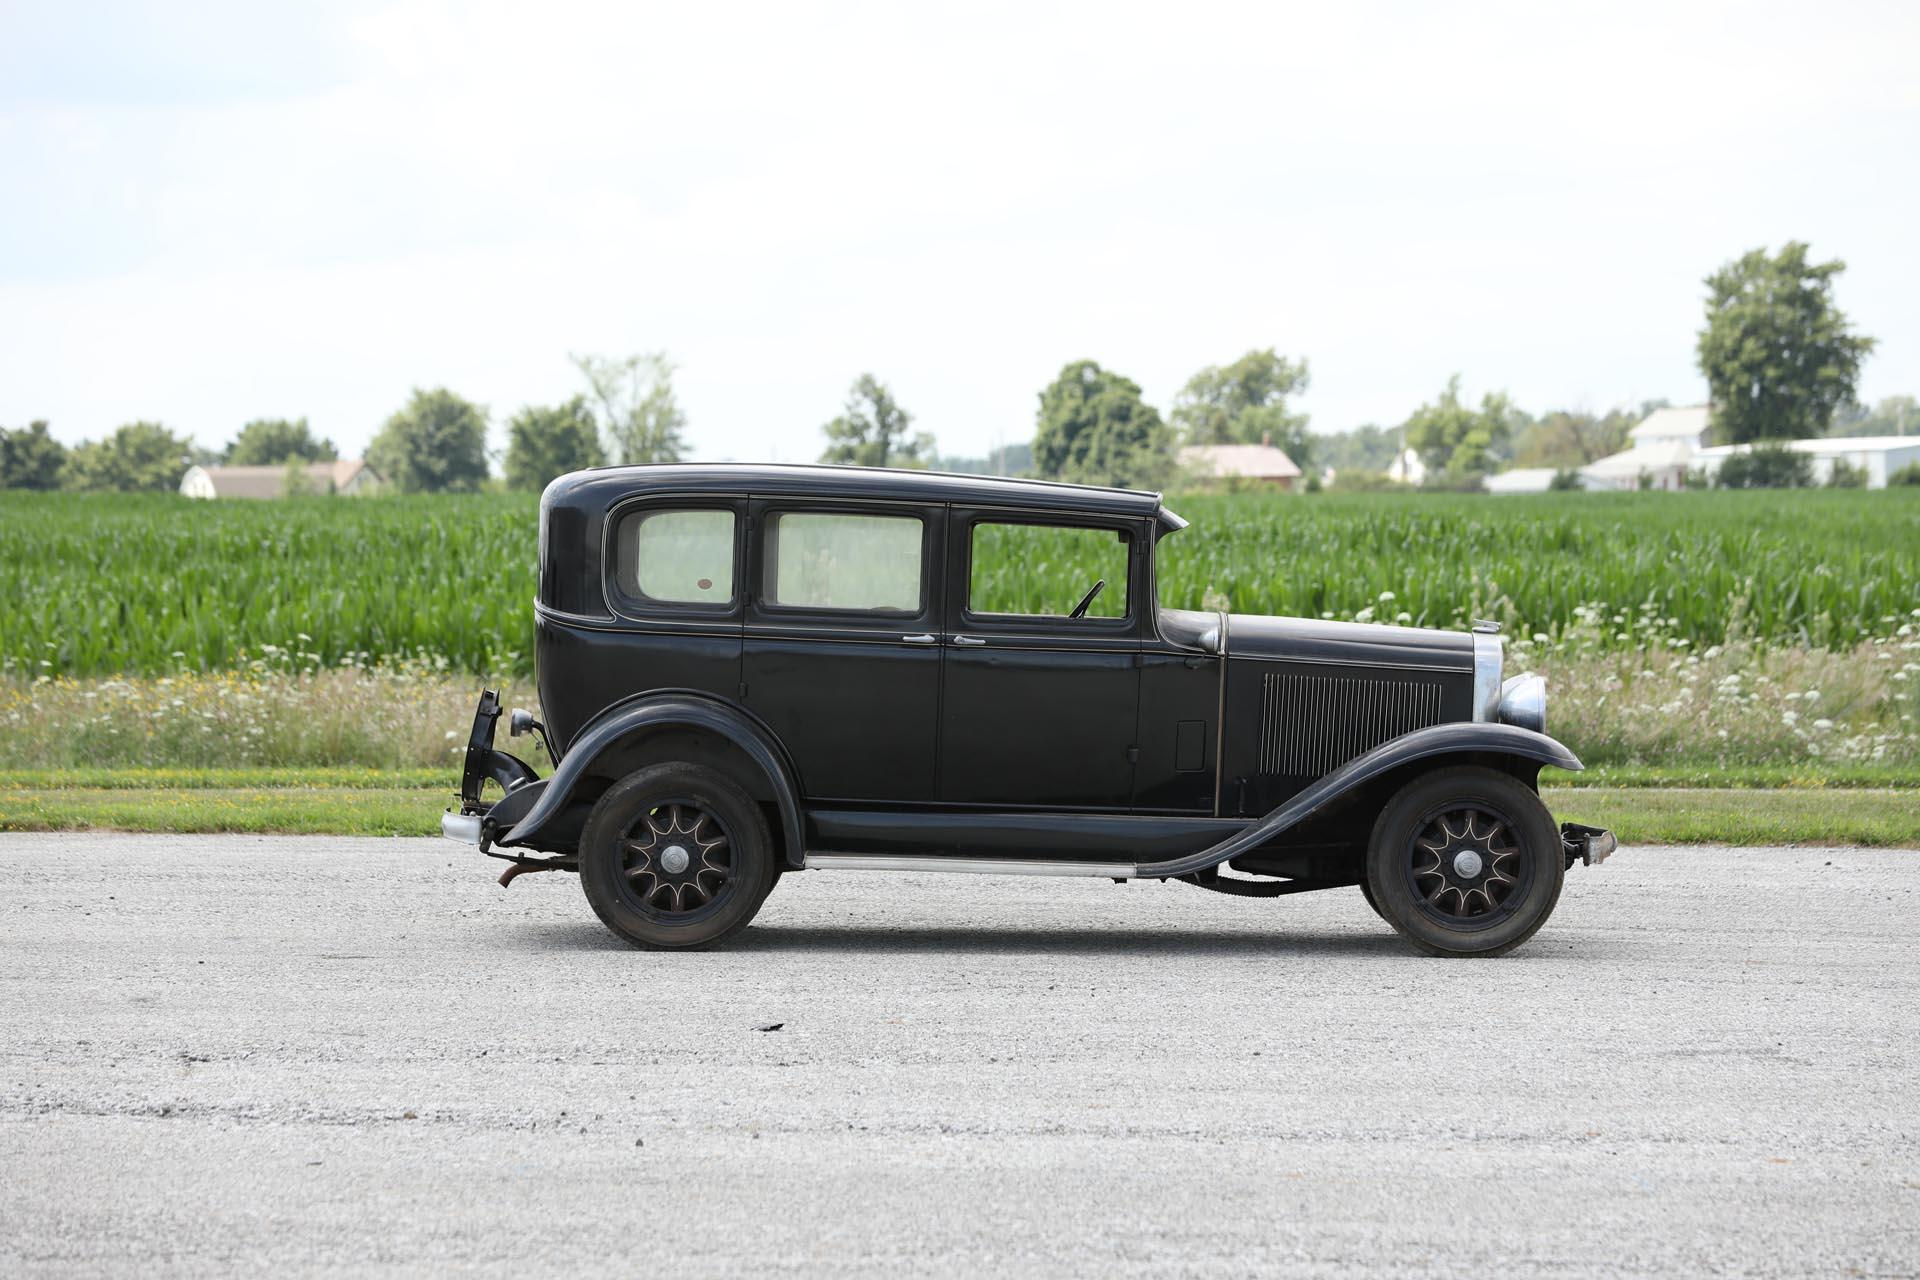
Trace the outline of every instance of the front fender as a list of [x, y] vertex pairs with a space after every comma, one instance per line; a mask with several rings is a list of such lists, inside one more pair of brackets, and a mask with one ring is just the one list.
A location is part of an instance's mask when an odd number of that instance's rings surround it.
[[1585, 767], [1563, 744], [1541, 733], [1500, 723], [1456, 722], [1416, 730], [1376, 747], [1327, 774], [1244, 830], [1208, 848], [1176, 858], [1137, 866], [1135, 874], [1142, 878], [1184, 876], [1219, 865], [1265, 843], [1303, 821], [1332, 801], [1391, 771], [1422, 759], [1463, 754], [1511, 756], [1573, 771]]
[[672, 727], [696, 728], [720, 736], [741, 750], [764, 771], [779, 811], [789, 864], [800, 866], [805, 853], [797, 784], [772, 733], [739, 710], [696, 693], [652, 694], [605, 710], [581, 729], [531, 809], [495, 845], [503, 846], [526, 845], [565, 808], [597, 759], [608, 750], [637, 733]]

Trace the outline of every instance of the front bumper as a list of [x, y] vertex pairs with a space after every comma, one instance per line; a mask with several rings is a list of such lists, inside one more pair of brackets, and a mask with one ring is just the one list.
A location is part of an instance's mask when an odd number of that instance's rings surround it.
[[482, 817], [477, 814], [448, 812], [443, 814], [441, 824], [442, 836], [470, 845], [479, 846], [482, 839]]

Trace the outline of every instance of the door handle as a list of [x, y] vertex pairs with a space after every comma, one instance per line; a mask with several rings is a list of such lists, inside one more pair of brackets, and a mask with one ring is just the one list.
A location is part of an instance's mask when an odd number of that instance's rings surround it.
[[936, 636], [930, 633], [916, 633], [902, 636], [902, 641], [906, 643], [924, 645], [929, 645], [936, 642]]
[[987, 643], [984, 639], [960, 635], [956, 635], [952, 638], [955, 645], [964, 646], [983, 646]]

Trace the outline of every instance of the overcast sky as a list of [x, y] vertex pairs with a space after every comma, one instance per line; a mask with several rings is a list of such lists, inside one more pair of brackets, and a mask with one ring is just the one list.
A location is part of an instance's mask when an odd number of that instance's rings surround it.
[[1194, 369], [1267, 345], [1312, 362], [1306, 408], [1320, 431], [1399, 421], [1457, 370], [1470, 393], [1503, 388], [1530, 410], [1705, 398], [1692, 355], [1706, 273], [1747, 248], [1798, 238], [1847, 263], [1840, 304], [1881, 345], [1864, 371], [1862, 398], [1920, 391], [1920, 4], [1336, 5], [783, 5], [95, 4], [0, 1], [0, 425], [44, 417], [69, 442], [149, 417], [217, 446], [252, 416], [303, 416], [354, 454], [415, 386], [446, 385], [505, 417], [579, 389], [568, 353], [669, 352], [697, 457], [807, 459], [857, 374], [875, 372], [951, 454], [1030, 437], [1038, 390], [1069, 360], [1091, 357], [1136, 379], [1162, 408]]

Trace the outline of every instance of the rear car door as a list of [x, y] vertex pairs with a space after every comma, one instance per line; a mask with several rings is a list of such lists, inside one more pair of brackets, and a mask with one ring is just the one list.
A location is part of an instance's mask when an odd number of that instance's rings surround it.
[[[949, 513], [946, 649], [939, 748], [941, 802], [988, 807], [1123, 809], [1131, 802], [1140, 678], [1144, 524], [1123, 518], [1094, 519], [986, 508], [953, 507]], [[1102, 578], [1107, 585], [1080, 619], [1068, 616], [1082, 595]]]
[[762, 499], [750, 503], [748, 591], [741, 698], [786, 744], [809, 802], [927, 802], [934, 794], [941, 659], [936, 586], [945, 525], [944, 507], [913, 504]]

